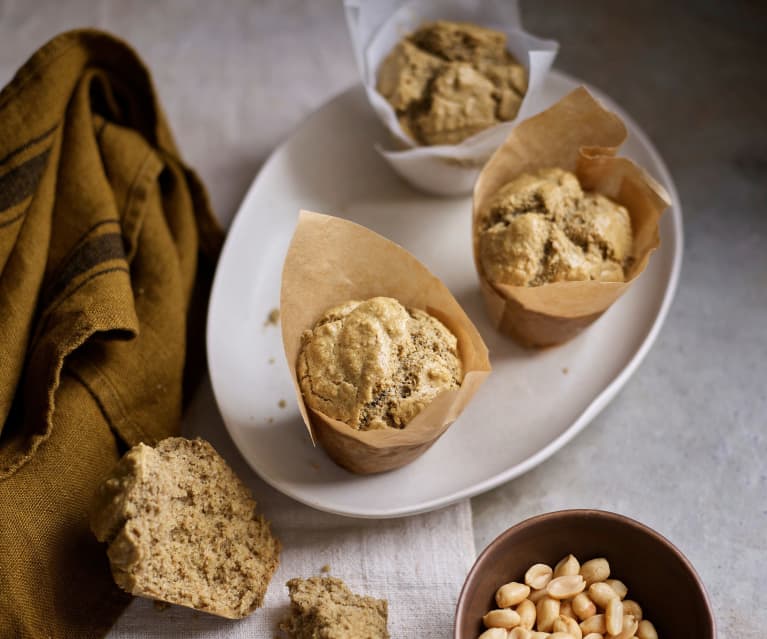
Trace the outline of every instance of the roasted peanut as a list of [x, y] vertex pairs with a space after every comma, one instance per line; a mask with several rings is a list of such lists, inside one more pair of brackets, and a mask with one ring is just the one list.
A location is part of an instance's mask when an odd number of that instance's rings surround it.
[[611, 570], [608, 560], [603, 557], [592, 558], [581, 565], [576, 557], [570, 554], [560, 560], [553, 569], [548, 564], [540, 563], [530, 566], [524, 576], [524, 583], [513, 581], [504, 584], [494, 593], [498, 609], [489, 611], [482, 619], [487, 629], [478, 639], [658, 639], [658, 635], [652, 623], [642, 619], [643, 611], [636, 601], [626, 598], [628, 591], [626, 584], [618, 579], [610, 578]]
[[653, 624], [649, 621], [645, 619], [640, 621], [636, 632], [636, 636], [640, 639], [658, 639], [658, 635], [656, 630]]
[[625, 598], [628, 592], [627, 586], [621, 581], [617, 579], [606, 579], [605, 581], [616, 593], [621, 600]]
[[580, 570], [580, 564], [577, 559], [571, 554], [565, 557], [557, 563], [554, 569], [553, 576], [555, 577], [578, 575]]
[[539, 590], [544, 589], [552, 577], [553, 571], [551, 567], [546, 564], [538, 563], [530, 567], [525, 574], [524, 582], [534, 590]]
[[616, 635], [620, 633], [623, 627], [623, 604], [620, 599], [616, 596], [609, 600], [605, 609], [605, 624], [608, 635]]
[[541, 599], [536, 605], [537, 621], [537, 629], [540, 631], [550, 632], [554, 621], [559, 616], [560, 606], [560, 602], [556, 599], [547, 596]]
[[532, 602], [537, 604], [538, 601], [547, 595], [545, 588], [541, 590], [533, 590], [530, 594], [528, 598]]
[[591, 601], [586, 593], [582, 592], [574, 597], [571, 604], [575, 615], [582, 621], [596, 614], [597, 610], [595, 604]]
[[584, 590], [586, 586], [583, 576], [577, 575], [572, 575], [556, 577], [550, 581], [546, 588], [548, 595], [553, 598], [560, 599], [568, 599], [573, 597]]
[[535, 624], [537, 614], [536, 609], [536, 605], [528, 599], [525, 599], [517, 606], [516, 611], [520, 617], [520, 626], [527, 629], [532, 629]]
[[571, 617], [560, 614], [554, 622], [551, 629], [555, 632], [563, 632], [568, 633], [577, 639], [582, 639], [582, 632], [577, 622]]
[[581, 622], [580, 627], [584, 634], [596, 633], [603, 634], [606, 632], [605, 618], [605, 614], [596, 614]]
[[530, 586], [516, 582], [510, 582], [500, 587], [497, 591], [495, 597], [496, 602], [499, 608], [506, 608], [517, 605], [522, 601], [526, 599], [530, 592]]
[[596, 558], [587, 561], [581, 565], [580, 574], [586, 582], [586, 586], [590, 586], [592, 583], [604, 581], [610, 576], [610, 567], [606, 558]]
[[630, 615], [624, 615], [622, 620], [620, 633], [614, 634], [608, 634], [609, 639], [632, 639], [638, 627], [638, 622]]
[[643, 617], [643, 613], [640, 605], [636, 601], [627, 599], [623, 601], [624, 614], [629, 614], [633, 616], [637, 621], [641, 621]]
[[588, 589], [589, 598], [600, 608], [605, 609], [608, 603], [612, 599], [616, 599], [620, 601], [615, 591], [608, 585], [604, 583], [599, 582], [591, 585]]
[[504, 628], [509, 629], [518, 625], [519, 625], [520, 619], [519, 614], [515, 611], [508, 609], [497, 609], [486, 613], [483, 617], [483, 623], [488, 628]]

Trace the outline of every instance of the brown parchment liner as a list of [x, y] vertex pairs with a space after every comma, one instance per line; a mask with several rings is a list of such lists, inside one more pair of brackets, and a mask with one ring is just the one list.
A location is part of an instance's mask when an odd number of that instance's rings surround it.
[[[660, 245], [658, 226], [660, 216], [670, 204], [670, 198], [665, 189], [629, 159], [614, 156], [627, 136], [627, 129], [619, 117], [606, 109], [582, 86], [545, 111], [520, 123], [492, 156], [481, 172], [474, 188], [472, 230], [475, 262], [487, 311], [496, 328], [527, 347], [541, 347], [559, 344], [572, 338], [594, 321], [629, 288], [646, 267], [651, 253]], [[501, 187], [521, 174], [548, 167], [558, 167], [575, 173], [584, 189], [600, 192], [627, 208], [631, 218], [633, 234], [632, 262], [625, 282], [582, 281], [549, 283], [534, 287], [515, 286], [490, 282], [483, 273], [479, 257], [479, 215], [493, 196]]]
[[[444, 284], [405, 249], [364, 227], [342, 219], [302, 210], [283, 268], [280, 309], [283, 343], [300, 410], [313, 442], [319, 442], [333, 460], [344, 468], [359, 474], [369, 474], [400, 468], [425, 452], [457, 418], [490, 372], [488, 351], [478, 331]], [[464, 374], [460, 388], [441, 393], [403, 429], [383, 429], [360, 431], [310, 408], [305, 404], [296, 374], [296, 367], [303, 331], [311, 328], [327, 309], [353, 299], [365, 300], [376, 296], [387, 296], [399, 300], [403, 305], [424, 310], [442, 321], [456, 336]]]

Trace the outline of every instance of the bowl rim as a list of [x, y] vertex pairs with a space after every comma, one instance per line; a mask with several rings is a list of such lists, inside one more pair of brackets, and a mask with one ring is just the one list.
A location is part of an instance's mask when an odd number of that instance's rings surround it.
[[632, 518], [615, 512], [598, 509], [564, 509], [539, 514], [527, 518], [513, 525], [502, 532], [491, 541], [479, 554], [466, 576], [457, 601], [455, 609], [453, 632], [454, 639], [461, 639], [458, 633], [459, 626], [463, 620], [468, 587], [480, 569], [485, 559], [495, 547], [516, 532], [545, 521], [565, 517], [577, 517], [592, 518], [613, 521], [635, 528], [648, 535], [672, 552], [691, 575], [705, 604], [707, 620], [712, 630], [711, 639], [717, 639], [717, 629], [710, 599], [702, 580], [692, 564], [687, 558], [673, 543], [660, 533], [646, 525]]

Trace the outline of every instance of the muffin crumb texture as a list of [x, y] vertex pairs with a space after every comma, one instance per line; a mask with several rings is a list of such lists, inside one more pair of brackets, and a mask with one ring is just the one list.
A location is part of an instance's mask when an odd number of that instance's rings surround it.
[[550, 282], [591, 280], [623, 282], [631, 262], [632, 238], [631, 219], [626, 208], [596, 192], [584, 192], [576, 176], [562, 168], [542, 169], [535, 174], [524, 174], [502, 187], [479, 215], [479, 260], [485, 275], [491, 282], [516, 286], [538, 286]]
[[378, 74], [377, 89], [394, 108], [404, 131], [417, 142], [424, 145], [457, 144], [476, 133], [501, 122], [514, 119], [527, 89], [527, 72], [506, 49], [507, 39], [504, 33], [469, 23], [438, 21], [425, 24], [399, 42], [382, 63]]
[[459, 387], [462, 378], [457, 339], [441, 322], [424, 311], [406, 308], [393, 298], [377, 297], [364, 301], [350, 301], [327, 311], [312, 329], [304, 332], [297, 365], [297, 372], [304, 398], [309, 407], [359, 430], [387, 428], [404, 428], [422, 409], [442, 392]]
[[387, 627], [387, 601], [365, 596], [356, 595], [339, 579], [331, 577], [313, 577], [308, 579], [293, 579], [287, 582], [291, 601], [291, 611], [280, 623], [280, 629], [292, 639], [389, 639]]
[[264, 323], [264, 326], [268, 326], [272, 325], [276, 326], [279, 322], [280, 316], [280, 312], [278, 308], [274, 308], [270, 310]]
[[140, 444], [128, 451], [98, 490], [91, 518], [91, 528], [99, 540], [109, 542], [108, 554], [115, 582], [129, 593], [184, 606], [230, 618], [243, 618], [261, 605], [270, 580], [278, 565], [280, 545], [270, 532], [268, 523], [255, 513], [256, 505], [249, 491], [208, 442], [169, 437], [154, 448]]

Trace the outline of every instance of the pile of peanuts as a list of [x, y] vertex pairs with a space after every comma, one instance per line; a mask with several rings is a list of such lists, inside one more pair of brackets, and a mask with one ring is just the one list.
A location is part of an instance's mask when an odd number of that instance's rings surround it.
[[487, 629], [478, 639], [659, 639], [653, 623], [643, 618], [642, 609], [636, 601], [626, 599], [629, 590], [622, 581], [610, 578], [610, 566], [606, 558], [594, 558], [582, 564], [571, 554], [559, 561], [553, 570], [550, 566], [540, 563], [531, 566], [525, 574], [524, 583], [510, 582], [500, 587], [494, 595], [498, 608], [485, 614], [482, 621]]

